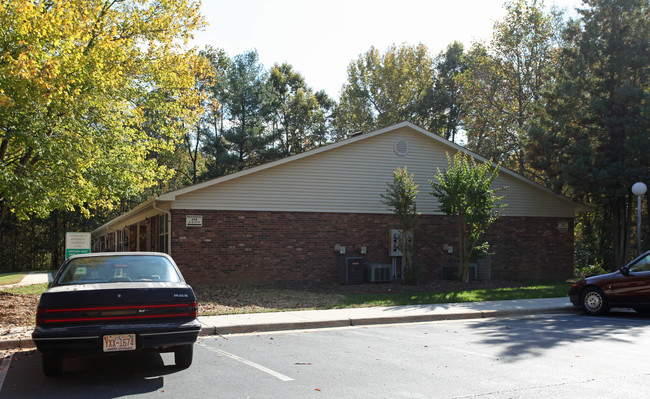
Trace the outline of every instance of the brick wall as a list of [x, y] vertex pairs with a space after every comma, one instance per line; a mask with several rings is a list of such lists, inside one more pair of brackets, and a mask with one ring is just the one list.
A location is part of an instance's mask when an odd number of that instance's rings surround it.
[[[340, 257], [363, 256], [366, 262], [391, 263], [389, 253], [389, 229], [398, 227], [392, 215], [270, 212], [172, 210], [172, 255], [180, 267], [187, 281], [193, 285], [222, 284], [258, 284], [282, 282], [337, 282], [337, 263]], [[536, 279], [567, 277], [573, 273], [573, 221], [568, 219], [507, 217], [501, 219], [490, 229], [488, 237], [493, 253], [491, 264], [493, 278]], [[452, 218], [445, 216], [424, 216], [415, 234], [418, 261], [424, 271], [423, 279], [439, 279], [442, 265], [458, 261], [456, 231]], [[187, 214], [203, 216], [203, 227], [185, 227], [185, 218]], [[340, 255], [333, 250], [336, 244], [346, 247], [346, 255]], [[455, 246], [455, 253], [449, 254], [442, 247], [446, 244]], [[568, 221], [568, 230], [558, 229], [559, 220]], [[361, 254], [362, 247], [366, 247], [366, 254]]]

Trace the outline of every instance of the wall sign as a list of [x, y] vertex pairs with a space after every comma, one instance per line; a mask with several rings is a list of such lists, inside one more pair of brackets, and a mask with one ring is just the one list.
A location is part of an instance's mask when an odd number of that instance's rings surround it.
[[186, 226], [189, 227], [202, 227], [203, 224], [202, 219], [203, 217], [200, 215], [186, 215]]

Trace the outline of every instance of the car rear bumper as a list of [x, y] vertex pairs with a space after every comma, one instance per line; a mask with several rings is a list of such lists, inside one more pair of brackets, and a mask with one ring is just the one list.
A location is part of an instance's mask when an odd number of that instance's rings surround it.
[[32, 334], [32, 338], [38, 350], [42, 352], [55, 352], [78, 353], [88, 352], [93, 353], [103, 353], [103, 337], [107, 335], [136, 334], [136, 350], [161, 349], [179, 345], [192, 344], [196, 341], [201, 328], [199, 321], [195, 320], [173, 321], [163, 323], [147, 324], [140, 323], [136, 324], [92, 325], [57, 327], [47, 327], [37, 326]]

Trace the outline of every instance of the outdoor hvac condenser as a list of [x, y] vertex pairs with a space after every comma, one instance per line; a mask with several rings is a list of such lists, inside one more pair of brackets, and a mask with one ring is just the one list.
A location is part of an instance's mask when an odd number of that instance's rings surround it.
[[363, 257], [348, 257], [339, 259], [338, 272], [339, 282], [342, 284], [362, 284], [364, 280]]
[[391, 264], [369, 263], [365, 263], [365, 282], [387, 282], [391, 280]]

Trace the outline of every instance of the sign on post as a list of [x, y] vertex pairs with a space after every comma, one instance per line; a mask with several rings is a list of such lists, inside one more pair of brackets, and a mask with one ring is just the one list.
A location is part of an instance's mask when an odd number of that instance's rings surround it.
[[66, 259], [73, 255], [89, 253], [91, 252], [91, 233], [79, 232], [66, 232]]

